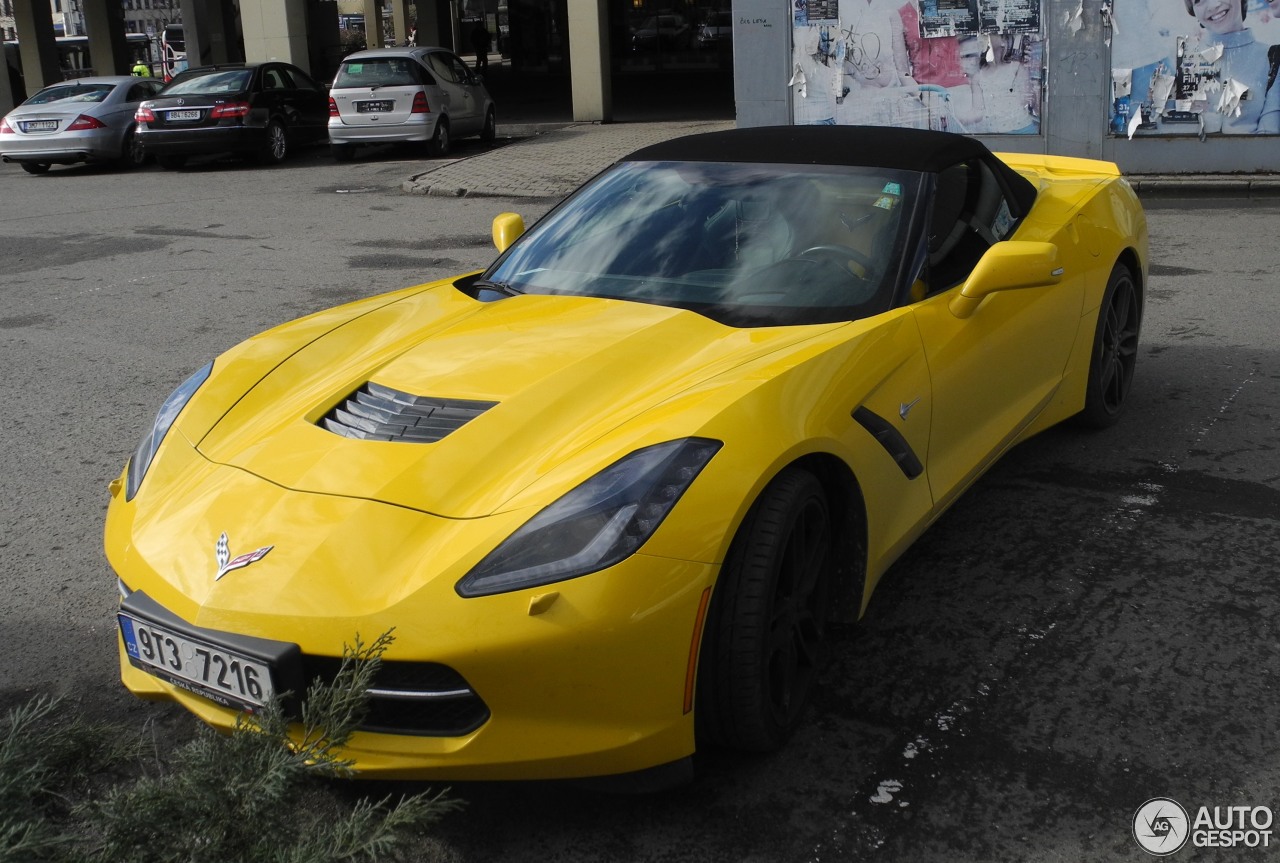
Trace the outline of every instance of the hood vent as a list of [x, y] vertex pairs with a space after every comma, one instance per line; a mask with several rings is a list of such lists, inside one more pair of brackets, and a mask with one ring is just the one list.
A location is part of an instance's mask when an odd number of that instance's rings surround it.
[[326, 415], [319, 424], [324, 428], [345, 437], [366, 440], [429, 443], [437, 441], [497, 404], [493, 402], [416, 396], [368, 381]]

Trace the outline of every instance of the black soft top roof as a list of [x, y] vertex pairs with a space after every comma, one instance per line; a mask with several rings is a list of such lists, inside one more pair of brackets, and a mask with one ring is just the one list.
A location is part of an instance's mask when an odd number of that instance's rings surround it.
[[977, 158], [985, 161], [1000, 178], [1020, 214], [1026, 214], [1037, 194], [1031, 183], [995, 157], [985, 145], [973, 138], [953, 133], [879, 126], [813, 126], [806, 125], [744, 128], [684, 136], [642, 148], [626, 156], [622, 161], [681, 161], [767, 163], [802, 165], [837, 165], [910, 170], [938, 174], [948, 167]]

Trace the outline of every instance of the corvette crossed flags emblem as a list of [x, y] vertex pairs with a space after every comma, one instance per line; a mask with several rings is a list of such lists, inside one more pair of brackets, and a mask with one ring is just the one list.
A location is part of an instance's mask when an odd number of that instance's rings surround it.
[[240, 555], [233, 559], [230, 558], [228, 534], [222, 532], [216, 544], [215, 551], [218, 568], [214, 581], [220, 580], [224, 575], [233, 570], [245, 567], [261, 559], [275, 547], [272, 545], [263, 547], [251, 552]]

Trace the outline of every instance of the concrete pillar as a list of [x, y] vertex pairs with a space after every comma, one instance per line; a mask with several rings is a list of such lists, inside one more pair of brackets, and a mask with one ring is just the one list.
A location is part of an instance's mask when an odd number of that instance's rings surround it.
[[0, 45], [0, 116], [6, 114], [15, 107], [13, 89], [16, 82], [16, 73], [11, 77], [10, 68], [6, 58], [3, 53], [3, 47]]
[[442, 44], [440, 34], [439, 13], [438, 9], [441, 4], [447, 9], [449, 4], [443, 0], [419, 0], [416, 4], [416, 23], [417, 35], [416, 44], [422, 46], [437, 46]]
[[85, 20], [85, 27], [89, 42], [89, 50], [95, 74], [100, 75], [130, 74], [134, 62], [126, 42], [123, 11], [118, 1], [108, 4], [108, 0], [84, 0], [82, 7]]
[[310, 61], [306, 22], [307, 12], [305, 0], [241, 0], [240, 8], [246, 60], [252, 62], [272, 59], [292, 63], [310, 73]]
[[389, 0], [392, 13], [392, 23], [394, 31], [394, 41], [397, 46], [404, 45], [409, 34], [407, 7], [407, 0]]
[[229, 62], [223, 7], [219, 0], [181, 0], [184, 39], [186, 47], [187, 61], [189, 67]]
[[47, 85], [63, 80], [53, 28], [51, 6], [48, 0], [14, 0], [15, 25], [21, 50], [22, 68], [28, 97]]
[[382, 19], [382, 0], [364, 0], [363, 5], [365, 24], [366, 47], [371, 48], [385, 47], [385, 34]]
[[573, 116], [574, 120], [612, 122], [612, 109], [607, 0], [568, 0], [568, 17], [569, 53]]

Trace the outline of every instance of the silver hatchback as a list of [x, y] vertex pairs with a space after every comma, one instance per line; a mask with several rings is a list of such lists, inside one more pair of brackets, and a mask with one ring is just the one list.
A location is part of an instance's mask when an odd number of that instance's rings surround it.
[[340, 162], [352, 159], [357, 145], [396, 142], [425, 142], [431, 155], [447, 155], [453, 138], [477, 135], [487, 142], [496, 136], [496, 109], [479, 76], [451, 51], [436, 47], [379, 48], [356, 52], [343, 59], [330, 90], [328, 131], [332, 152]]

